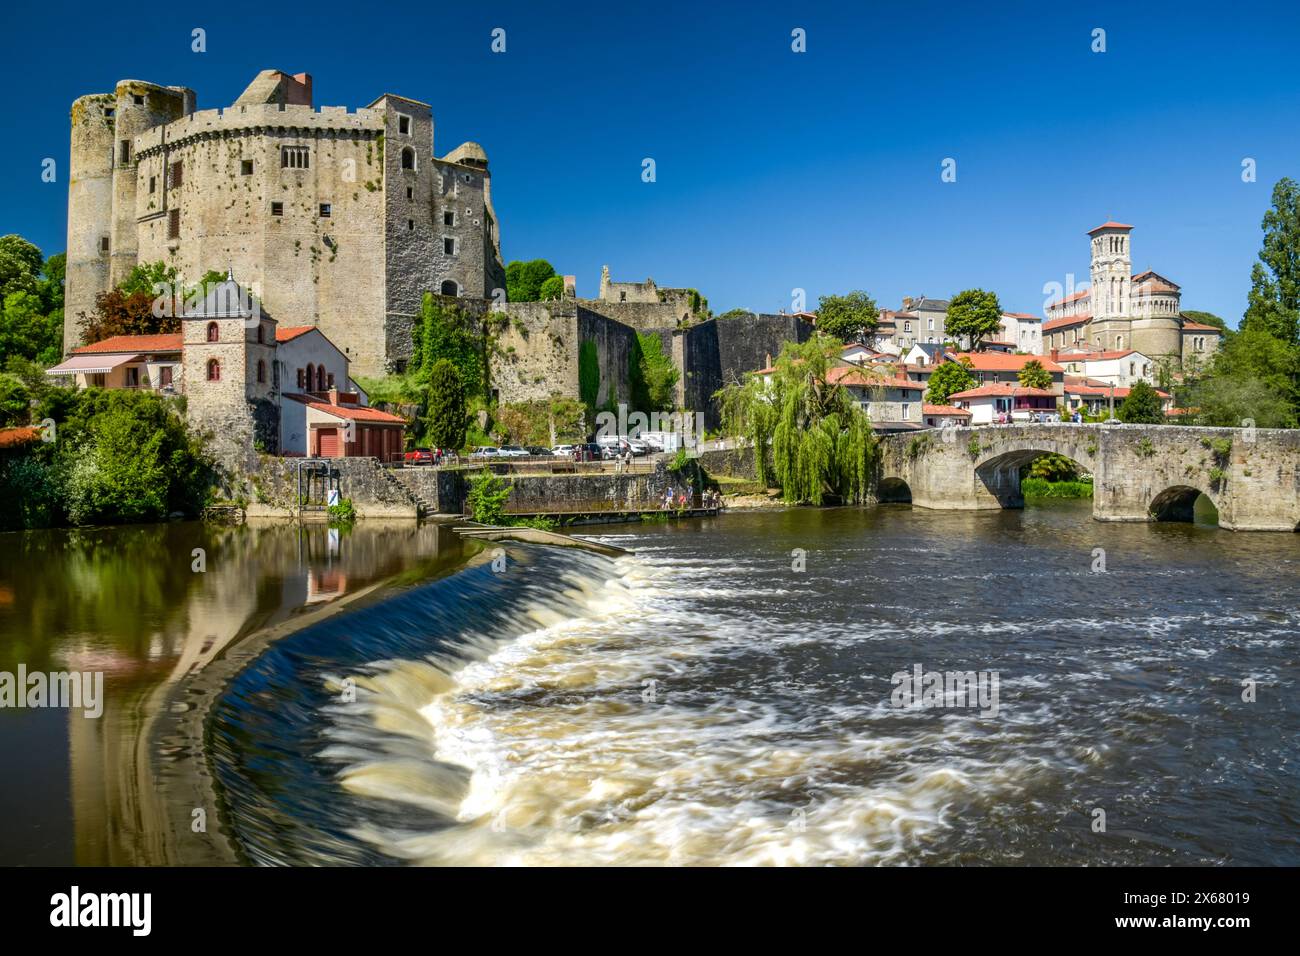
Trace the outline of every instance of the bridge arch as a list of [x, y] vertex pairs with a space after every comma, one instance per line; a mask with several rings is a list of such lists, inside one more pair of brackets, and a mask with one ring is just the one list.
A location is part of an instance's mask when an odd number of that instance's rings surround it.
[[880, 480], [877, 490], [877, 500], [881, 503], [903, 503], [912, 504], [912, 490], [908, 483], [901, 477], [887, 477]]
[[1021, 471], [1038, 457], [1049, 454], [1059, 455], [1075, 463], [1082, 473], [1091, 473], [1093, 469], [1090, 461], [1079, 455], [1077, 448], [1059, 446], [1054, 442], [1028, 443], [1030, 447], [1020, 447], [999, 452], [976, 463], [974, 469], [976, 478], [995, 499], [1002, 508], [1021, 508], [1025, 505], [1021, 486]]
[[1197, 499], [1202, 495], [1213, 505], [1217, 514], [1220, 504], [1210, 492], [1188, 484], [1176, 484], [1166, 488], [1153, 498], [1148, 509], [1151, 519], [1158, 522], [1179, 522], [1192, 523], [1195, 519], [1194, 510]]

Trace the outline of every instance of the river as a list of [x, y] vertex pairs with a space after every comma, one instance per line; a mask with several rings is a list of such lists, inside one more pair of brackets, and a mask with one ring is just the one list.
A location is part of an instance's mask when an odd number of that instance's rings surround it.
[[[479, 553], [437, 527], [358, 528], [331, 540], [324, 529], [206, 529], [193, 525], [0, 536], [0, 621], [5, 667], [106, 669], [109, 706], [96, 721], [63, 711], [0, 711], [0, 753], [18, 772], [1, 785], [0, 863], [234, 861], [259, 864], [1297, 864], [1300, 856], [1296, 633], [1300, 622], [1300, 540], [1293, 535], [1233, 533], [1199, 525], [1095, 523], [1087, 501], [1051, 501], [1021, 511], [957, 513], [894, 506], [726, 514], [715, 519], [588, 528], [591, 537], [634, 552], [618, 559], [518, 543]], [[896, 676], [921, 670], [996, 677], [996, 706], [896, 707]], [[209, 833], [190, 834], [182, 823], [200, 806], [213, 817]], [[175, 724], [176, 714], [204, 714], [206, 739]], [[206, 573], [191, 572], [190, 552], [209, 541]], [[198, 677], [208, 660], [229, 670], [208, 688]]]

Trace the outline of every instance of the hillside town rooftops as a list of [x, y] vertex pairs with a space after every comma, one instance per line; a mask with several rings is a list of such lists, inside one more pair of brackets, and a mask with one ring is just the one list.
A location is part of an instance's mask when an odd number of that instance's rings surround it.
[[967, 400], [979, 398], [1000, 397], [1055, 397], [1055, 393], [1049, 389], [1033, 388], [1010, 383], [993, 383], [950, 395], [950, 400]]
[[950, 356], [957, 361], [968, 361], [972, 368], [978, 371], [1018, 371], [1031, 361], [1038, 361], [1048, 372], [1063, 372], [1064, 368], [1048, 356], [1028, 354], [1010, 354], [1002, 352], [975, 352], [973, 353], [956, 353]]
[[94, 343], [73, 349], [71, 354], [76, 355], [131, 352], [135, 354], [151, 352], [179, 352], [182, 347], [182, 337], [180, 333], [147, 335], [123, 335], [113, 336]]

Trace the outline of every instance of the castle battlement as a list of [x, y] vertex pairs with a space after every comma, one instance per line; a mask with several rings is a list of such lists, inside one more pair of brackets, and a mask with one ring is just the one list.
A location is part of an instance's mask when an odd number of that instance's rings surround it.
[[169, 147], [180, 146], [202, 137], [244, 135], [271, 133], [287, 136], [309, 136], [324, 133], [351, 132], [379, 133], [385, 129], [385, 114], [383, 110], [367, 108], [351, 110], [344, 106], [311, 106], [275, 104], [251, 105], [246, 104], [194, 112], [167, 124], [150, 129], [135, 137], [134, 148], [136, 155], [141, 156], [159, 149], [165, 144]]

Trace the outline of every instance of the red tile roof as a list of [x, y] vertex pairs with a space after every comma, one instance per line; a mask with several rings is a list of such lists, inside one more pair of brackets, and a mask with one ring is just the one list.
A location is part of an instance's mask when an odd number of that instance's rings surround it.
[[306, 325], [276, 329], [276, 342], [286, 342], [306, 333], [315, 330], [315, 326]]
[[977, 371], [1018, 371], [1031, 361], [1038, 361], [1048, 372], [1063, 372], [1064, 368], [1048, 356], [1025, 354], [1013, 354], [998, 352], [977, 352], [975, 353], [957, 353], [955, 357], [957, 361], [969, 360], [971, 367]]
[[315, 399], [311, 396], [297, 393], [284, 393], [283, 397], [306, 404], [310, 408], [341, 418], [357, 421], [380, 423], [406, 424], [406, 420], [399, 416], [364, 406], [348, 405], [335, 405]]
[[944, 415], [962, 417], [969, 417], [973, 414], [968, 410], [949, 405], [938, 405], [925, 403], [923, 406], [923, 414], [930, 415]]
[[1182, 326], [1183, 330], [1204, 331], [1211, 331], [1221, 335], [1223, 331], [1216, 326], [1184, 320]]
[[950, 400], [992, 397], [1008, 397], [1014, 395], [1018, 397], [1055, 397], [1055, 393], [1048, 389], [1031, 388], [1010, 383], [996, 383], [985, 385], [972, 389], [950, 395]]
[[828, 371], [827, 379], [830, 384], [839, 384], [866, 388], [887, 387], [924, 391], [924, 384], [899, 378], [885, 378], [879, 375], [873, 375], [869, 371], [856, 366], [834, 367]]
[[21, 426], [17, 427], [0, 429], [0, 448], [10, 448], [39, 443], [42, 439], [42, 430], [36, 427]]
[[181, 351], [182, 347], [182, 337], [180, 333], [150, 335], [124, 335], [114, 336], [89, 345], [73, 349], [73, 354], [134, 353]]
[[1135, 228], [1131, 225], [1113, 221], [1108, 221], [1093, 229], [1088, 231], [1088, 235], [1107, 229], [1130, 229]]
[[1090, 288], [1085, 288], [1071, 294], [1071, 295], [1053, 301], [1048, 304], [1047, 308], [1050, 309], [1056, 306], [1065, 304], [1086, 297], [1090, 295]]
[[1090, 313], [1085, 313], [1074, 316], [1050, 320], [1043, 323], [1042, 329], [1045, 333], [1050, 332], [1056, 329], [1089, 322], [1092, 317]]

